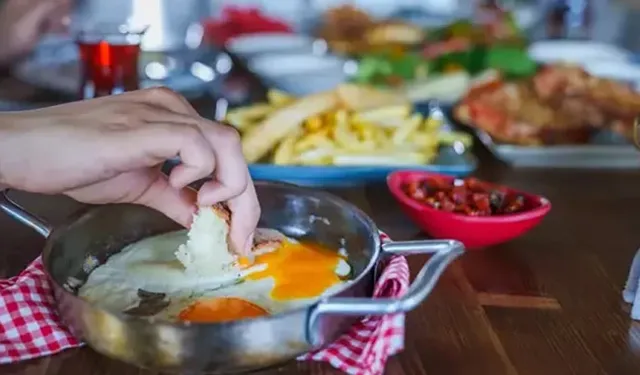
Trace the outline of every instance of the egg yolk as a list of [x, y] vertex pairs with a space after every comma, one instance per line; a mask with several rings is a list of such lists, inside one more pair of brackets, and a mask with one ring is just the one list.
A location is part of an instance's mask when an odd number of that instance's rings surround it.
[[201, 300], [195, 302], [183, 310], [179, 314], [178, 319], [182, 321], [199, 322], [220, 322], [259, 317], [269, 315], [267, 311], [261, 307], [248, 301], [239, 298], [229, 297], [216, 298]]
[[[252, 273], [246, 276], [246, 280], [257, 280], [271, 277], [274, 281], [274, 286], [270, 294], [271, 298], [275, 300], [284, 300], [310, 298], [317, 297], [330, 287], [342, 281], [336, 273], [336, 268], [343, 257], [335, 252], [316, 244], [304, 243], [293, 243], [286, 241], [279, 248], [272, 252], [256, 256], [253, 265], [266, 265], [266, 269]], [[241, 265], [247, 267], [248, 260], [240, 260]]]

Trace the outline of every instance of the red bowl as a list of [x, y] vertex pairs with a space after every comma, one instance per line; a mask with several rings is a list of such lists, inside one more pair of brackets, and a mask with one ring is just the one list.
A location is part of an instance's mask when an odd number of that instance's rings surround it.
[[421, 203], [408, 196], [402, 189], [404, 184], [430, 178], [452, 181], [455, 177], [422, 171], [411, 171], [407, 170], [391, 173], [386, 180], [392, 194], [400, 204], [404, 212], [413, 219], [415, 223], [434, 239], [454, 239], [463, 242], [467, 249], [475, 249], [495, 245], [509, 241], [523, 234], [536, 226], [551, 209], [551, 205], [547, 198], [514, 190], [503, 186], [493, 185], [523, 196], [534, 208], [519, 213], [490, 216], [470, 216], [438, 210]]

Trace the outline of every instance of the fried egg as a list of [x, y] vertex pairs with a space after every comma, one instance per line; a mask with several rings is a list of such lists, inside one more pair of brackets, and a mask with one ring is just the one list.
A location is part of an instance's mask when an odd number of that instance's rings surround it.
[[216, 223], [213, 217], [206, 218], [199, 214], [189, 232], [182, 230], [144, 239], [128, 246], [95, 269], [78, 291], [79, 296], [90, 302], [109, 310], [173, 321], [214, 322], [253, 318], [279, 313], [294, 308], [311, 304], [324, 295], [332, 293], [348, 281], [351, 270], [344, 253], [336, 252], [313, 243], [299, 242], [271, 229], [258, 229], [254, 238], [253, 259], [240, 258], [230, 253], [226, 247], [226, 238], [228, 231], [210, 227]]

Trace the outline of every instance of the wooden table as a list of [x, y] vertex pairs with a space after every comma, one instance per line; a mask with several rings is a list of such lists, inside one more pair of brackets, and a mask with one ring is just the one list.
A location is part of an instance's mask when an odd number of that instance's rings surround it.
[[[491, 165], [477, 173], [480, 177], [547, 196], [554, 208], [541, 225], [523, 237], [504, 245], [482, 251], [467, 253], [448, 269], [427, 301], [407, 316], [405, 351], [388, 361], [387, 374], [394, 375], [635, 375], [640, 373], [640, 324], [629, 320], [629, 307], [622, 302], [621, 292], [634, 252], [640, 244], [640, 223], [634, 214], [640, 207], [640, 171], [512, 170]], [[0, 374], [46, 375], [151, 374], [109, 359], [87, 349], [76, 349], [52, 357], [0, 367]], [[384, 186], [332, 191], [355, 203], [372, 216], [381, 228], [397, 240], [424, 238], [424, 234], [403, 215]], [[44, 241], [30, 230], [0, 214], [0, 278], [16, 274], [37, 256]], [[80, 207], [66, 198], [17, 194], [16, 199], [29, 209], [55, 224]], [[0, 81], [0, 98], [51, 101], [53, 96], [9, 79]], [[292, 363], [287, 366], [262, 374], [340, 374], [327, 365], [312, 363]], [[623, 43], [636, 51], [637, 34], [628, 30], [638, 22], [607, 22], [600, 22], [607, 31], [615, 24], [617, 33], [595, 33], [608, 42], [627, 34], [634, 41]], [[418, 256], [409, 259], [412, 272], [418, 271], [426, 258]], [[628, 20], [636, 19], [637, 12], [616, 10]]]
[[[389, 361], [386, 373], [393, 375], [503, 375], [589, 375], [604, 374], [615, 375], [638, 374], [640, 370], [640, 323], [633, 323], [628, 316], [629, 308], [622, 303], [621, 292], [633, 254], [640, 243], [639, 224], [635, 213], [640, 207], [640, 171], [513, 170], [490, 168], [478, 173], [483, 177], [515, 187], [542, 194], [551, 200], [554, 208], [541, 225], [525, 236], [502, 246], [466, 254], [445, 273], [431, 296], [419, 308], [407, 316], [406, 350]], [[97, 374], [151, 374], [94, 353], [91, 349], [78, 349], [48, 358], [0, 367], [0, 374], [40, 374], [44, 375]], [[384, 230], [397, 239], [416, 239], [425, 237], [400, 211], [384, 186], [334, 191], [367, 211]], [[2, 243], [0, 258], [0, 277], [16, 274], [39, 253], [43, 241], [38, 235], [0, 215], [0, 236]], [[79, 206], [65, 198], [18, 194], [15, 199], [55, 224]], [[270, 371], [263, 374], [338, 374], [325, 364], [292, 363], [282, 369]], [[426, 259], [419, 256], [410, 258], [411, 271], [415, 273]]]

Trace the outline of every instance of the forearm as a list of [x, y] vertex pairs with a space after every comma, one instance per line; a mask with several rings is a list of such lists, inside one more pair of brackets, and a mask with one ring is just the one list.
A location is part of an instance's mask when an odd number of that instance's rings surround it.
[[4, 190], [11, 187], [9, 182], [7, 180], [5, 172], [6, 167], [6, 163], [10, 161], [12, 150], [15, 150], [15, 144], [12, 145], [13, 132], [12, 125], [14, 121], [15, 114], [11, 113], [0, 113], [0, 191]]

